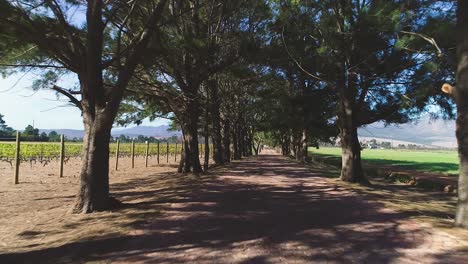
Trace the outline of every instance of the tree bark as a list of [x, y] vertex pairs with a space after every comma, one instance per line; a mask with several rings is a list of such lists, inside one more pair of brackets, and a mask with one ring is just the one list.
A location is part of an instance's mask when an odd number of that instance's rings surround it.
[[205, 136], [205, 144], [204, 161], [204, 172], [206, 172], [208, 171], [209, 163], [210, 154], [209, 137], [207, 133]]
[[80, 175], [80, 186], [73, 210], [74, 213], [90, 213], [96, 211], [102, 211], [116, 207], [119, 203], [118, 201], [109, 196], [109, 145], [111, 133], [112, 123], [106, 116], [99, 115], [93, 118], [88, 114], [84, 114], [85, 135], [83, 139], [82, 164]]
[[240, 140], [240, 131], [238, 122], [236, 122], [235, 126], [234, 126], [232, 139], [233, 141], [233, 152], [234, 150], [233, 156], [234, 160], [240, 160], [241, 158]]
[[458, 183], [458, 200], [455, 219], [455, 225], [458, 226], [468, 228], [468, 123], [468, 35], [466, 31], [468, 27], [468, 1], [459, 0], [457, 14], [458, 21], [457, 26], [457, 57], [458, 63], [456, 80], [457, 78], [457, 85], [453, 94], [452, 94], [457, 104], [457, 108], [456, 135], [458, 143], [458, 150], [460, 162], [460, 169]]
[[204, 145], [205, 143], [204, 162], [204, 172], [208, 172], [210, 154], [209, 137], [209, 121], [210, 123], [209, 116], [209, 112], [208, 107], [205, 112], [205, 124], [204, 131], [205, 135], [204, 140], [205, 140]]
[[230, 138], [231, 130], [230, 121], [227, 119], [224, 120], [223, 133], [223, 153], [224, 153], [223, 157], [225, 162], [230, 162], [231, 156], [231, 151], [230, 147], [231, 143], [231, 136]]
[[342, 161], [341, 180], [348, 182], [357, 183], [367, 183], [367, 180], [364, 175], [362, 167], [361, 158], [361, 151], [360, 144], [358, 139], [357, 128], [353, 127], [343, 127], [340, 129], [341, 137], [342, 157]]
[[213, 132], [212, 130], [213, 148], [213, 159], [216, 165], [220, 165], [224, 164], [223, 149], [221, 130], [220, 104], [220, 100], [218, 92], [218, 88], [216, 80], [209, 80], [208, 83], [208, 87], [210, 91], [211, 105], [211, 112], [212, 124]]
[[296, 147], [295, 154], [296, 160], [302, 162], [306, 162], [306, 161], [308, 154], [307, 136], [307, 132], [306, 129], [303, 129], [301, 133], [299, 133], [297, 142], [296, 143]]
[[183, 134], [184, 144], [184, 149], [183, 154], [180, 161], [178, 171], [180, 173], [187, 173], [191, 172], [198, 173], [202, 172], [202, 168], [200, 162], [199, 156], [198, 127], [198, 122], [200, 114], [199, 109], [199, 104], [198, 100], [194, 96], [187, 104], [187, 111], [183, 115], [183, 124], [181, 124]]
[[308, 134], [306, 129], [304, 129], [302, 135], [302, 153], [303, 151], [302, 157], [302, 161], [305, 162], [307, 161], [308, 155], [308, 141], [307, 134]]

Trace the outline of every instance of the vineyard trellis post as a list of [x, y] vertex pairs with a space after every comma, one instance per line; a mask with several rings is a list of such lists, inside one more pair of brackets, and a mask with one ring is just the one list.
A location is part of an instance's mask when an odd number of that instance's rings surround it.
[[120, 150], [120, 142], [121, 141], [117, 140], [116, 151], [116, 156], [115, 169], [117, 172], [118, 168], [119, 152]]
[[169, 141], [167, 141], [166, 146], [166, 161], [168, 164], [169, 160]]
[[145, 157], [145, 167], [148, 167], [148, 163], [149, 147], [149, 141], [146, 141], [145, 144], [146, 144]]
[[19, 175], [20, 157], [20, 137], [21, 133], [19, 132], [17, 132], [16, 137], [16, 142], [15, 159], [15, 178], [14, 182], [15, 184], [19, 184]]
[[65, 148], [64, 139], [64, 135], [62, 134], [60, 138], [60, 166], [59, 177], [61, 178], [63, 177], [64, 163]]
[[159, 166], [160, 160], [160, 142], [158, 139], [157, 146], [157, 162]]
[[135, 142], [136, 141], [132, 140], [131, 147], [131, 158], [132, 168], [134, 168], [134, 164], [135, 150]]

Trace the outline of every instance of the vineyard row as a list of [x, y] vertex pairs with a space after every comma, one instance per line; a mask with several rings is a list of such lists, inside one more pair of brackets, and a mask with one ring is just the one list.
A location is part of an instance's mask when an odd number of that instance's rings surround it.
[[[21, 142], [19, 154], [20, 154], [19, 159], [24, 162], [38, 161], [47, 163], [52, 160], [61, 158], [61, 143], [52, 143], [48, 142], [44, 143], [40, 142]], [[181, 154], [182, 148], [181, 144], [151, 143], [134, 143], [134, 156], [148, 156], [152, 157], [157, 155], [164, 156], [168, 154], [172, 156]], [[5, 161], [10, 163], [15, 160], [16, 146], [15, 142], [0, 142], [0, 161]], [[64, 158], [67, 159], [81, 156], [83, 144], [74, 142], [70, 143], [64, 142]], [[119, 143], [119, 157], [126, 157], [131, 156], [133, 147], [132, 143]], [[109, 145], [110, 149], [110, 155], [116, 155], [117, 151], [117, 143], [112, 143]], [[204, 145], [200, 144], [200, 153], [204, 154]]]

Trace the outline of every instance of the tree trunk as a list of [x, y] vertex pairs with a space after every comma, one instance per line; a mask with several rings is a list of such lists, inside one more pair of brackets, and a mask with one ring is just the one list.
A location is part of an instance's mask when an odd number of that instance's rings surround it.
[[98, 115], [93, 120], [89, 114], [84, 114], [85, 134], [83, 139], [82, 164], [80, 175], [80, 186], [73, 210], [74, 213], [90, 213], [96, 211], [108, 210], [117, 206], [119, 202], [109, 196], [109, 145], [111, 133], [112, 123], [103, 116]]
[[199, 103], [197, 99], [193, 99], [188, 102], [187, 111], [184, 115], [183, 122], [185, 124], [181, 124], [183, 135], [184, 143], [184, 147], [183, 154], [180, 161], [178, 171], [180, 173], [187, 173], [191, 172], [198, 173], [202, 172], [202, 168], [200, 163], [199, 154], [198, 133], [199, 107]]
[[243, 157], [248, 157], [248, 138], [246, 129], [244, 125], [245, 125], [244, 123], [241, 127], [241, 145], [240, 143], [241, 148], [241, 152]]
[[247, 132], [247, 154], [248, 156], [252, 156], [254, 153], [254, 147], [255, 143], [253, 139], [253, 134], [250, 129]]
[[213, 150], [213, 159], [216, 165], [220, 165], [224, 164], [223, 149], [222, 139], [221, 132], [221, 127], [220, 106], [221, 98], [219, 98], [218, 89], [216, 80], [209, 80], [208, 83], [208, 87], [210, 91], [211, 105], [211, 112], [212, 124], [213, 132], [212, 130]]
[[234, 150], [233, 156], [234, 160], [240, 160], [241, 158], [240, 142], [240, 131], [239, 126], [236, 121], [236, 123], [233, 130], [233, 138], [232, 136], [233, 142], [233, 152]]
[[357, 183], [366, 183], [368, 182], [364, 175], [362, 167], [361, 158], [361, 151], [360, 144], [358, 139], [357, 128], [353, 127], [349, 128], [348, 127], [344, 127], [340, 129], [342, 153], [342, 159], [341, 180], [348, 182]]
[[207, 172], [208, 170], [210, 154], [209, 137], [209, 114], [208, 109], [206, 109], [205, 114], [205, 125], [204, 130], [205, 136], [204, 138], [205, 140], [204, 145], [205, 143], [204, 162], [204, 172]]
[[468, 35], [466, 31], [468, 27], [468, 1], [459, 0], [457, 14], [458, 21], [457, 26], [458, 37], [457, 42], [457, 55], [458, 63], [456, 80], [457, 78], [457, 85], [453, 94], [453, 96], [457, 104], [458, 114], [456, 124], [456, 135], [458, 143], [458, 150], [460, 162], [460, 172], [458, 182], [458, 200], [455, 221], [455, 225], [458, 226], [468, 228], [468, 123], [468, 59]]
[[210, 154], [209, 137], [207, 133], [205, 136], [205, 144], [204, 161], [204, 171], [206, 172], [208, 171], [209, 163]]
[[282, 139], [282, 155], [287, 156], [290, 154], [290, 138], [289, 133], [284, 133]]
[[302, 160], [300, 161], [306, 162], [308, 157], [308, 141], [307, 134], [308, 134], [306, 129], [304, 129], [302, 135]]
[[231, 132], [230, 123], [231, 122], [227, 119], [224, 120], [223, 133], [223, 153], [224, 153], [223, 157], [225, 162], [230, 162], [231, 156], [231, 152], [230, 147], [231, 143], [230, 134]]
[[300, 161], [301, 162], [306, 162], [306, 161], [308, 154], [307, 136], [307, 132], [306, 129], [303, 129], [301, 133], [299, 133], [298, 138], [296, 145], [297, 150], [295, 151], [296, 153], [296, 160]]

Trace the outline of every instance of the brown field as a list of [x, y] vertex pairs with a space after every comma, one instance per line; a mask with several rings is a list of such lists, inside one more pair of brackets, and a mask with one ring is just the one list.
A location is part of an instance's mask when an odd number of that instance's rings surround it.
[[[19, 185], [13, 184], [14, 170], [8, 163], [0, 163], [0, 252], [4, 253], [13, 252], [22, 252], [54, 247], [75, 241], [88, 240], [95, 237], [110, 236], [115, 236], [129, 232], [132, 228], [144, 221], [145, 214], [155, 214], [159, 213], [159, 208], [149, 208], [145, 209], [132, 207], [122, 209], [124, 213], [105, 212], [87, 215], [73, 215], [69, 213], [78, 187], [78, 179], [80, 163], [80, 158], [69, 160], [65, 165], [63, 178], [58, 178], [59, 162], [52, 162], [47, 165], [23, 163], [20, 167]], [[160, 190], [176, 185], [180, 186], [187, 178], [174, 177], [177, 164], [171, 155], [170, 160], [167, 164], [165, 157], [158, 166], [156, 158], [149, 158], [149, 168], [145, 168], [144, 157], [135, 158], [135, 168], [131, 169], [131, 158], [119, 158], [119, 171], [114, 170], [115, 159], [110, 159], [110, 172], [111, 192], [125, 203], [139, 203], [152, 193], [164, 196]], [[132, 210], [138, 210], [140, 215], [132, 214]], [[127, 200], [131, 193], [132, 201]], [[141, 193], [140, 197], [134, 193]]]

